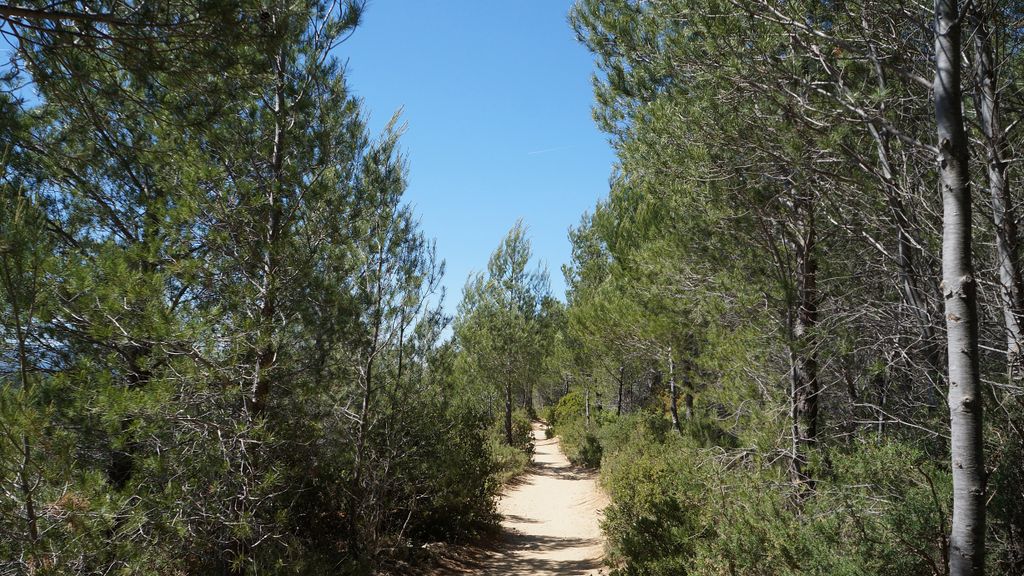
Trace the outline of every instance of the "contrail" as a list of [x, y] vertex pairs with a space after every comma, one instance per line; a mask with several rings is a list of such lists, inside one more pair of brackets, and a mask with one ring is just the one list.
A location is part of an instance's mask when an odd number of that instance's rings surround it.
[[537, 155], [552, 152], [564, 150], [576, 147], [573, 145], [568, 145], [570, 146], [565, 146], [549, 148], [543, 149], [527, 152], [527, 155]]

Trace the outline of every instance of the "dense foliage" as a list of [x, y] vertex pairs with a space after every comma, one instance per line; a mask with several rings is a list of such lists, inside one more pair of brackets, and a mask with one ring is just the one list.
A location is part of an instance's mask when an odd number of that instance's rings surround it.
[[[931, 82], [935, 41], [931, 8], [882, 2], [848, 3], [688, 0], [580, 0], [569, 17], [579, 39], [597, 56], [595, 119], [609, 134], [619, 156], [610, 194], [570, 232], [574, 260], [565, 268], [568, 304], [545, 365], [550, 415], [570, 457], [580, 464], [598, 466], [613, 501], [605, 520], [612, 565], [621, 574], [950, 574], [953, 485], [950, 463], [950, 410], [943, 401], [947, 389], [945, 339], [952, 288], [940, 286], [943, 200], [939, 195]], [[972, 135], [970, 173], [987, 199], [977, 201], [973, 227], [985, 423], [983, 431], [987, 483], [971, 488], [970, 498], [985, 493], [988, 522], [982, 547], [990, 573], [1024, 574], [1021, 461], [1024, 397], [1019, 368], [1019, 273], [1013, 196], [1016, 171], [1006, 163], [1018, 146], [1019, 50], [1015, 7], [976, 1], [962, 8], [964, 108]], [[992, 105], [1004, 115], [992, 131]]]
[[198, 0], [42, 2], [0, 5], [0, 34], [12, 46], [0, 100], [0, 574], [352, 574], [408, 571], [427, 541], [459, 541], [494, 525], [497, 489], [530, 466], [533, 418], [545, 417], [573, 464], [598, 469], [611, 501], [603, 520], [611, 569], [625, 575], [979, 575], [983, 572], [1024, 575], [1024, 295], [1017, 224], [1022, 62], [1019, 5], [995, 0], [936, 0], [934, 7], [877, 0], [842, 2], [754, 0], [578, 0], [568, 16], [573, 31], [596, 58], [594, 117], [618, 153], [610, 193], [571, 229], [565, 303], [549, 295], [547, 270], [533, 266], [526, 226], [518, 222], [467, 284], [455, 319], [444, 316], [439, 285], [444, 267], [404, 199], [406, 172], [397, 116], [380, 135], [369, 134], [338, 59], [364, 11], [360, 0], [276, 2]]
[[376, 139], [367, 134], [360, 103], [350, 92], [335, 50], [357, 25], [363, 5], [316, 1], [292, 3], [84, 3], [71, 15], [40, 1], [27, 14], [2, 12], [2, 33], [16, 45], [0, 101], [3, 166], [0, 205], [0, 484], [0, 572], [7, 574], [295, 574], [358, 573], [403, 560], [419, 541], [456, 540], [492, 524], [497, 465], [487, 445], [491, 420], [472, 405], [453, 402], [454, 357], [439, 341], [446, 324], [437, 295], [442, 266], [402, 197], [406, 178], [397, 119]]

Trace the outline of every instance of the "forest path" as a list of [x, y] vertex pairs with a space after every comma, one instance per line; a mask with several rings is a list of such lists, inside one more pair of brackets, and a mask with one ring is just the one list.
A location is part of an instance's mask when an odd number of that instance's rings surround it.
[[504, 517], [502, 524], [504, 537], [496, 547], [472, 562], [473, 568], [468, 573], [477, 576], [498, 576], [596, 575], [608, 573], [602, 566], [603, 540], [599, 524], [601, 512], [609, 500], [598, 486], [596, 474], [573, 466], [562, 452], [557, 438], [545, 439], [546, 424], [534, 422], [533, 429], [535, 444], [534, 464], [525, 474], [505, 490], [498, 503], [498, 510]]

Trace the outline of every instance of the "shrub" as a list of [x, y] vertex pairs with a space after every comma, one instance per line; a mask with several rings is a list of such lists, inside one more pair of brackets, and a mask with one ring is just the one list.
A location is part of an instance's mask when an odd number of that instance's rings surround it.
[[706, 447], [709, 438], [719, 437], [726, 445], [735, 441], [703, 426], [697, 434], [669, 432], [657, 416], [639, 414], [625, 417], [600, 429], [604, 455], [601, 478], [612, 498], [603, 525], [616, 575], [734, 574], [738, 576], [789, 575], [924, 575], [941, 572], [943, 524], [948, 521], [949, 473], [933, 464], [915, 445], [893, 441], [882, 444], [857, 444], [815, 455], [816, 491], [801, 494], [772, 456], [752, 448], [741, 450], [717, 446]]
[[582, 420], [576, 420], [569, 423], [563, 423], [558, 430], [561, 441], [561, 447], [567, 458], [575, 465], [593, 468], [600, 466], [603, 450], [595, 427], [591, 428]]
[[533, 455], [535, 448], [535, 441], [532, 429], [532, 421], [528, 413], [525, 409], [517, 409], [513, 414], [512, 425], [513, 439], [514, 447], [519, 449], [528, 455]]
[[487, 444], [495, 464], [494, 473], [495, 481], [499, 486], [508, 482], [520, 475], [528, 468], [535, 447], [532, 431], [532, 424], [525, 410], [518, 410], [513, 413], [512, 429], [513, 433], [513, 442], [511, 446], [507, 444], [505, 435], [504, 422], [501, 416], [490, 427]]
[[581, 390], [572, 390], [561, 398], [551, 411], [550, 416], [549, 424], [557, 430], [560, 425], [567, 424], [581, 419], [585, 417], [585, 399]]

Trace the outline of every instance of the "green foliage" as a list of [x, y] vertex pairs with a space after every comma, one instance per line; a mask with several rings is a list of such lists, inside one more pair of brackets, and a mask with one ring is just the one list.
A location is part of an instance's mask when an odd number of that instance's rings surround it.
[[535, 449], [535, 440], [533, 434], [533, 425], [531, 417], [526, 409], [518, 409], [513, 412], [513, 447], [517, 448], [527, 454], [532, 456]]
[[582, 391], [577, 389], [571, 391], [560, 398], [555, 406], [551, 408], [549, 419], [548, 424], [557, 431], [561, 425], [567, 425], [585, 417], [585, 399]]
[[922, 452], [906, 444], [863, 445], [849, 451], [835, 451], [828, 453], [829, 471], [821, 471], [816, 493], [804, 496], [779, 487], [780, 475], [763, 455], [753, 451], [724, 452], [718, 447], [708, 447], [699, 439], [669, 431], [656, 417], [639, 415], [618, 420], [605, 434], [607, 451], [601, 477], [614, 502], [606, 512], [605, 529], [617, 574], [687, 574], [931, 574], [942, 565], [942, 528], [947, 521], [950, 481], [948, 473], [940, 472]]
[[534, 393], [550, 331], [546, 313], [551, 307], [545, 307], [548, 290], [548, 278], [546, 269], [526, 270], [532, 255], [524, 224], [518, 221], [492, 254], [485, 274], [480, 272], [468, 279], [454, 324], [454, 335], [459, 351], [456, 369], [467, 390], [475, 390], [476, 402], [486, 399], [489, 407], [501, 406], [506, 445], [515, 446], [522, 443], [515, 438], [522, 432], [514, 430], [513, 409], [521, 405], [532, 418], [534, 411]]
[[417, 456], [415, 468], [406, 468], [401, 481], [411, 484], [425, 484], [421, 491], [409, 491], [407, 498], [425, 498], [408, 529], [408, 535], [420, 540], [453, 542], [470, 538], [492, 528], [498, 520], [494, 507], [496, 495], [501, 486], [499, 467], [506, 464], [497, 461], [488, 450], [488, 439], [483, 427], [481, 414], [452, 414], [456, 419], [454, 424], [439, 431], [433, 429], [438, 421], [445, 422], [445, 414], [423, 413], [425, 430], [415, 438], [433, 438], [432, 442]]
[[563, 449], [570, 461], [574, 464], [590, 468], [596, 468], [600, 466], [603, 454], [603, 448], [599, 439], [595, 433], [577, 425], [572, 425], [562, 434], [563, 444]]
[[[931, 42], [914, 33], [933, 20], [928, 10], [905, 13], [884, 2], [870, 2], [855, 10], [833, 4], [700, 0], [580, 0], [570, 12], [570, 25], [595, 58], [595, 120], [611, 137], [618, 159], [609, 194], [571, 230], [572, 260], [564, 269], [568, 286], [565, 329], [550, 357], [564, 381], [591, 391], [595, 404], [627, 387], [620, 418], [604, 425], [578, 425], [578, 397], [569, 420], [553, 416], [566, 448], [578, 455], [594, 436], [602, 449], [602, 475], [613, 496], [606, 527], [617, 569], [626, 574], [939, 574], [947, 572], [944, 539], [949, 532], [948, 415], [943, 408], [943, 299], [935, 272], [940, 268], [941, 210], [935, 195], [934, 159], [921, 152], [934, 138], [934, 115], [925, 79], [934, 74]], [[1007, 376], [1006, 355], [995, 353], [984, 356], [979, 370], [993, 388], [986, 395], [986, 457], [994, 458], [988, 482], [988, 569], [1015, 574], [1023, 571], [1021, 491], [1005, 488], [1020, 481], [1020, 416], [1007, 407], [1019, 404], [1020, 378]], [[982, 347], [1005, 350], [1004, 304], [981, 298]], [[989, 4], [991, 41], [1014, 43], [1015, 32]], [[979, 273], [997, 286], [997, 250], [975, 250]], [[976, 234], [987, 240], [997, 234], [990, 215], [975, 221]], [[1011, 56], [999, 68], [1012, 77], [1020, 72]], [[680, 417], [676, 427], [665, 414], [674, 408]], [[988, 171], [978, 162], [971, 174]]]
[[[559, 437], [561, 449], [572, 464], [592, 468], [600, 467], [603, 451], [601, 442], [597, 434], [599, 423], [596, 413], [593, 427], [587, 423], [585, 412], [585, 398], [580, 390], [573, 390], [561, 398], [557, 404], [552, 408], [550, 418], [551, 430]], [[608, 416], [602, 416], [601, 421], [612, 418]]]
[[[5, 17], [2, 35], [24, 39], [12, 56], [25, 77], [7, 78], [0, 101], [0, 573], [317, 574], [370, 572], [389, 558], [433, 539], [466, 539], [494, 523], [497, 462], [488, 447], [490, 417], [476, 403], [459, 402], [451, 348], [439, 343], [448, 321], [436, 298], [443, 266], [403, 200], [406, 177], [397, 117], [375, 141], [367, 133], [334, 46], [352, 32], [362, 11], [361, 1], [274, 4], [168, 3], [156, 14], [141, 4], [68, 7], [88, 14], [113, 12], [131, 24], [112, 26], [86, 19], [42, 18], [40, 27]], [[7, 82], [33, 81], [39, 96], [26, 101]]]

